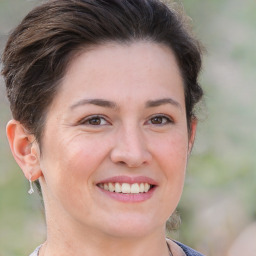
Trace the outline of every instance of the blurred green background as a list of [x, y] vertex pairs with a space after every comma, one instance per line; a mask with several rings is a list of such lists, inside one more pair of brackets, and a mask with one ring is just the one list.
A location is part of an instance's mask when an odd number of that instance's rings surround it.
[[[256, 0], [185, 0], [180, 2], [187, 14], [191, 17], [196, 35], [203, 43], [207, 50], [204, 60], [204, 67], [201, 77], [201, 83], [206, 93], [204, 103], [199, 111], [201, 120], [199, 126], [196, 143], [189, 163], [187, 177], [183, 196], [178, 209], [182, 219], [182, 223], [179, 230], [171, 234], [174, 238], [195, 248], [210, 256], [217, 256], [255, 255], [256, 249], [256, 205], [255, 201], [256, 189], [256, 99]], [[0, 78], [0, 225], [0, 256], [28, 255], [38, 245], [45, 240], [45, 228], [41, 198], [37, 195], [28, 196], [28, 183], [12, 157], [5, 134], [5, 125], [11, 117], [2, 78]], [[0, 52], [2, 52], [5, 43], [10, 32], [21, 20], [27, 12], [43, 1], [35, 0], [0, 0]]]

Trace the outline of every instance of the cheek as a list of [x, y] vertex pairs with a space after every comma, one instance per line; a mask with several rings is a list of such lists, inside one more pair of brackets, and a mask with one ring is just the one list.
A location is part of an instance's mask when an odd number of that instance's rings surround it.
[[106, 143], [101, 142], [84, 140], [80, 139], [72, 142], [68, 147], [62, 147], [67, 149], [63, 153], [63, 160], [60, 160], [62, 167], [59, 171], [61, 172], [61, 176], [65, 176], [69, 175], [68, 180], [69, 178], [71, 183], [73, 181], [75, 184], [89, 182], [89, 179], [91, 176], [100, 165], [102, 161], [106, 158], [108, 150]]
[[185, 167], [186, 167], [188, 152], [188, 143], [187, 134], [185, 133], [177, 132], [179, 133], [171, 134], [168, 136], [164, 137], [160, 140], [153, 142], [154, 148], [154, 152], [155, 156], [158, 160], [158, 162], [165, 166], [164, 170], [177, 173], [177, 174], [181, 171], [183, 172]]
[[188, 142], [186, 134], [177, 133], [176, 136], [169, 136], [164, 139], [161, 143], [156, 144], [155, 151], [155, 157], [159, 166], [162, 171], [163, 175], [164, 175], [167, 186], [165, 186], [165, 192], [168, 197], [172, 197], [170, 201], [176, 201], [180, 196], [182, 192], [185, 176], [187, 163], [188, 151]]
[[46, 151], [42, 160], [41, 165], [47, 185], [51, 189], [59, 189], [66, 194], [65, 190], [66, 191], [80, 187], [79, 186], [80, 183], [85, 190], [87, 188], [90, 181], [90, 177], [107, 155], [107, 143], [102, 143], [104, 142], [90, 139], [84, 136], [78, 136], [70, 141], [64, 140], [59, 142], [55, 140], [55, 144], [47, 147], [48, 150]]
[[162, 189], [158, 200], [160, 205], [162, 205], [162, 209], [163, 219], [166, 221], [176, 208], [179, 202], [183, 189], [186, 168], [187, 156], [188, 149], [187, 144], [188, 142], [185, 136], [179, 133], [174, 134], [178, 136], [171, 135], [173, 136], [167, 136], [157, 144], [155, 143], [156, 146], [154, 152], [155, 156], [154, 156], [157, 161], [158, 168], [161, 172], [163, 176], [162, 183]]
[[[52, 146], [45, 156], [46, 161], [42, 160], [42, 166], [44, 174], [46, 194], [58, 205], [60, 204], [68, 211], [72, 211], [77, 208], [84, 209], [84, 212], [91, 207], [92, 203], [90, 196], [90, 192], [93, 185], [93, 177], [106, 157], [108, 148], [105, 143], [83, 139], [81, 136], [68, 142], [64, 141], [58, 144], [52, 145]], [[76, 212], [72, 212], [75, 216]]]

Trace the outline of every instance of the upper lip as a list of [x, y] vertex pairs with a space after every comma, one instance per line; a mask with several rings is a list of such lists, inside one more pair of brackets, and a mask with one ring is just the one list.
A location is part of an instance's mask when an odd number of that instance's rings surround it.
[[130, 176], [114, 176], [97, 182], [97, 184], [106, 183], [126, 183], [130, 184], [139, 183], [147, 183], [151, 185], [157, 185], [157, 183], [154, 179], [144, 176], [134, 176], [136, 177]]

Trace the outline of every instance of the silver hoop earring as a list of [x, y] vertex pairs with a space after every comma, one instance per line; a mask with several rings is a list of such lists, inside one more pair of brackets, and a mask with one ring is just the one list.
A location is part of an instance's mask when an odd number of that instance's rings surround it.
[[32, 193], [34, 193], [33, 185], [31, 180], [29, 180], [30, 186], [30, 188], [28, 192], [31, 196]]

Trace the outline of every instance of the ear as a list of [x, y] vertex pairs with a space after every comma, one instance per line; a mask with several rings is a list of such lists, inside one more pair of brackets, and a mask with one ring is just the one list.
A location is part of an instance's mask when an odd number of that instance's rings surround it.
[[16, 161], [22, 170], [24, 174], [27, 179], [32, 181], [37, 180], [41, 175], [42, 177], [42, 172], [40, 166], [40, 153], [38, 144], [35, 139], [35, 135], [29, 134], [21, 123], [15, 120], [12, 120], [7, 123], [6, 131], [10, 147], [13, 155]]
[[193, 147], [196, 134], [197, 124], [198, 122], [196, 118], [192, 118], [190, 126], [189, 141], [188, 150], [188, 154], [192, 153], [191, 152]]

